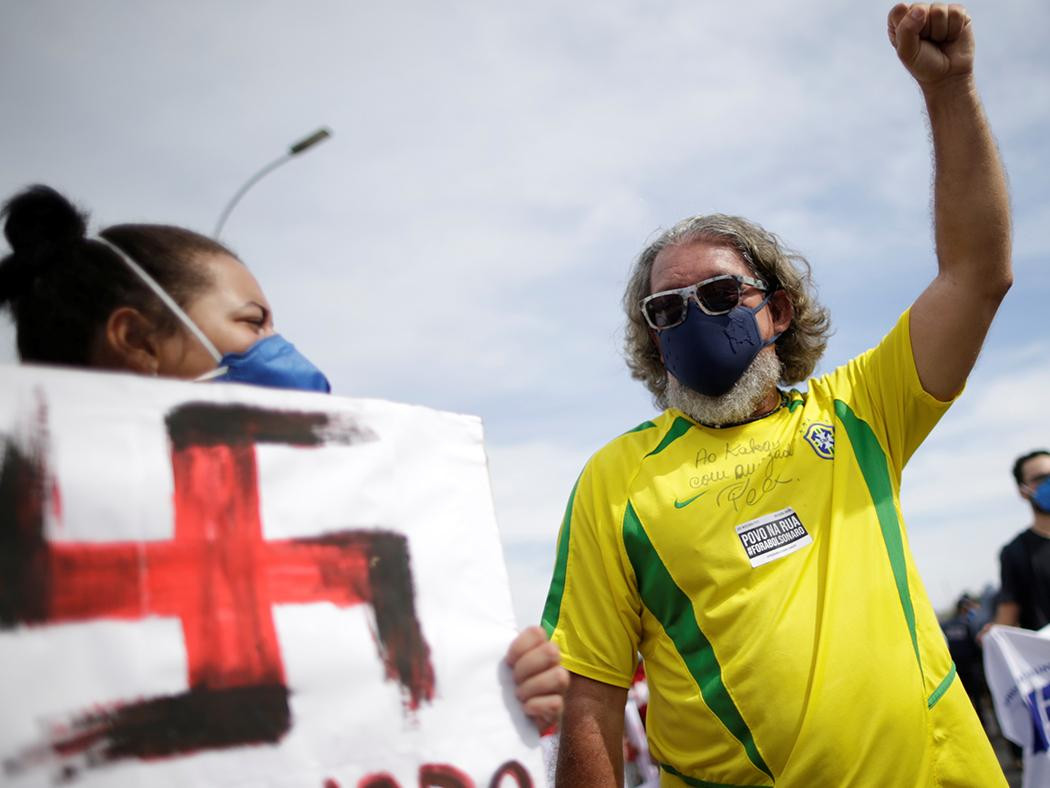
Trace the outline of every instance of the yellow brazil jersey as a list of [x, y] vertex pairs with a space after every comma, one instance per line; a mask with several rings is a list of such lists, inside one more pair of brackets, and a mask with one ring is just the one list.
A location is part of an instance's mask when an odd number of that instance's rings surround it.
[[701, 427], [673, 408], [609, 443], [588, 462], [568, 502], [543, 621], [570, 671], [608, 684], [629, 687], [639, 652], [645, 663], [651, 694], [647, 722], [652, 754], [662, 766], [662, 784], [702, 786], [1005, 786], [1001, 770], [959, 680], [909, 551], [899, 503], [900, 470], [948, 406], [923, 391], [913, 362], [907, 312], [878, 347], [808, 384], [807, 394], [791, 391], [779, 411], [748, 424], [720, 429]]

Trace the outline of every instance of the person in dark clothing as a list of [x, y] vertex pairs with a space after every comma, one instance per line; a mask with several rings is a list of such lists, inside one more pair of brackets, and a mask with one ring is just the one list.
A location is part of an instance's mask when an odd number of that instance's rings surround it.
[[979, 601], [968, 594], [963, 594], [957, 602], [954, 615], [941, 624], [952, 659], [956, 666], [958, 675], [983, 725], [986, 725], [983, 698], [987, 691], [984, 673], [982, 652], [977, 637], [981, 622], [979, 615], [981, 606]]
[[1050, 450], [1040, 449], [1019, 457], [1012, 468], [1020, 495], [1030, 503], [1033, 513], [1033, 522], [1002, 549], [1000, 556], [1001, 586], [994, 623], [1038, 630], [1050, 623]]

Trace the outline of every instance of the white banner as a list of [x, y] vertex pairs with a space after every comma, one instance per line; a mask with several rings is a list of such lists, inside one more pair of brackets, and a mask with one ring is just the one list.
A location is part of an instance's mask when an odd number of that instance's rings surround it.
[[1004, 736], [1022, 747], [1024, 755], [1023, 788], [1044, 788], [1050, 784], [1050, 719], [1050, 635], [1044, 630], [1039, 632], [1004, 626], [995, 626], [988, 631], [982, 641], [986, 679], [992, 695], [998, 720]]
[[506, 575], [495, 525], [479, 419], [412, 406], [224, 384], [188, 384], [129, 376], [6, 366], [0, 374], [0, 748], [4, 785], [294, 786], [521, 786], [544, 782], [536, 735], [521, 713], [502, 657], [515, 633]]

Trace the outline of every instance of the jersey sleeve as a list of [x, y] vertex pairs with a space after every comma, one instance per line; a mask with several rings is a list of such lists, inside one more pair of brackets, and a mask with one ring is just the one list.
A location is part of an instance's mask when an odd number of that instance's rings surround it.
[[624, 557], [621, 534], [625, 499], [621, 503], [598, 466], [602, 464], [599, 456], [588, 463], [571, 493], [559, 536], [555, 567], [541, 624], [561, 651], [563, 665], [569, 671], [597, 681], [625, 688], [630, 686], [635, 671], [641, 627], [641, 607], [632, 570]]
[[905, 311], [893, 328], [877, 346], [859, 356], [820, 380], [827, 380], [836, 400], [835, 407], [840, 416], [862, 420], [875, 434], [898, 478], [907, 461], [954, 401], [940, 401], [923, 389], [915, 363], [910, 334], [910, 311]]

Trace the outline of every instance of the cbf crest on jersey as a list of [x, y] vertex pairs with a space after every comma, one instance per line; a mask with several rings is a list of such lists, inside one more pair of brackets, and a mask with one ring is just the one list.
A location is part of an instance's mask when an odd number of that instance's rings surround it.
[[412, 406], [225, 384], [197, 384], [80, 372], [8, 366], [0, 392], [0, 698], [0, 783], [6, 786], [266, 785], [271, 786], [527, 786], [543, 771], [531, 731], [499, 666], [515, 631], [488, 484], [479, 420]]
[[804, 437], [819, 457], [831, 460], [834, 456], [834, 429], [832, 425], [820, 423], [813, 423], [807, 428]]

